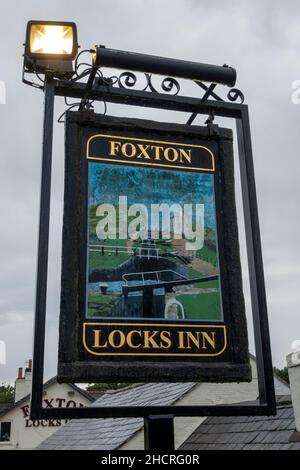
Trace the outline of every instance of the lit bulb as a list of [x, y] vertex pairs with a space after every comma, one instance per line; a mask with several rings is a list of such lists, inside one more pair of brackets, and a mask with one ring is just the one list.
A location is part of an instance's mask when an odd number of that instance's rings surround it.
[[73, 45], [73, 32], [72, 27], [68, 26], [54, 25], [33, 25], [31, 29], [30, 40], [30, 50], [32, 53], [53, 54], [60, 54], [58, 55], [70, 54], [72, 53]]

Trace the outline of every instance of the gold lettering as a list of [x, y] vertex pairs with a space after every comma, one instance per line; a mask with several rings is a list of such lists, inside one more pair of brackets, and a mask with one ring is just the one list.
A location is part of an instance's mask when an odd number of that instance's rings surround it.
[[159, 146], [151, 146], [151, 150], [154, 150], [154, 156], [155, 154], [154, 159], [156, 160], [160, 160], [161, 158], [160, 151], [164, 149], [163, 147]]
[[193, 333], [189, 331], [179, 331], [178, 334], [179, 345], [179, 349], [192, 349], [193, 344], [198, 349], [207, 349], [207, 343], [209, 343], [213, 349], [216, 349], [215, 340], [215, 332], [197, 332]]
[[215, 340], [215, 332], [211, 332], [210, 334], [206, 332], [202, 332], [202, 345], [203, 349], [207, 349], [205, 340], [211, 345], [213, 349], [216, 349]]
[[168, 349], [171, 347], [172, 343], [170, 337], [171, 339], [171, 335], [170, 331], [162, 331], [160, 337], [161, 338], [160, 347], [163, 349]]
[[184, 333], [186, 332], [182, 331], [178, 331], [179, 347], [179, 349], [185, 349], [184, 337]]
[[103, 344], [101, 344], [101, 336], [102, 330], [93, 330], [94, 336], [94, 342], [93, 347], [96, 348], [106, 348], [107, 346], [107, 341]]
[[[158, 331], [153, 331], [151, 334], [151, 331], [147, 330], [144, 333], [144, 347], [148, 349], [149, 348], [153, 347], [154, 348], [159, 348], [159, 345], [155, 342], [154, 337], [160, 332]], [[150, 345], [151, 343], [151, 347]]]
[[[125, 343], [125, 335], [122, 331], [118, 330], [114, 330], [112, 331], [111, 331], [108, 337], [109, 344], [113, 347], [116, 348], [121, 348]], [[117, 344], [115, 336], [118, 335], [119, 337], [119, 341]]]
[[191, 349], [191, 341], [199, 350], [201, 345], [200, 341], [200, 337], [199, 339], [200, 332], [196, 332], [196, 337], [192, 332], [188, 331], [187, 333], [186, 331], [187, 341], [187, 349]]
[[109, 141], [110, 145], [110, 155], [114, 155], [114, 157], [119, 150], [120, 145], [121, 147], [121, 142], [111, 141]]
[[127, 336], [127, 343], [129, 347], [137, 349], [141, 347], [141, 344], [138, 344], [134, 345], [132, 341], [132, 336], [135, 335], [139, 335], [140, 337], [142, 336], [142, 332], [137, 330], [133, 330], [129, 332]]
[[164, 155], [165, 159], [171, 162], [173, 162], [177, 161], [178, 157], [178, 152], [175, 148], [169, 147], [167, 147], [164, 152]]
[[166, 147], [155, 145], [148, 145], [139, 143], [137, 144], [131, 142], [109, 141], [110, 147], [110, 151], [109, 155], [114, 156], [118, 155], [121, 152], [124, 157], [151, 160], [152, 159], [160, 161], [163, 158], [170, 162], [186, 163], [192, 164], [192, 150], [188, 149], [171, 147]]
[[127, 142], [122, 145], [122, 152], [125, 156], [130, 158], [135, 156], [136, 154], [136, 148], [134, 144]]
[[147, 152], [147, 149], [151, 146], [149, 145], [145, 145], [139, 144], [137, 145], [139, 150], [141, 151], [139, 155], [137, 155], [137, 158], [142, 158], [143, 155], [145, 159], [151, 159], [151, 158]]
[[179, 150], [179, 155], [180, 163], [183, 163], [183, 156], [190, 164], [191, 162], [191, 149], [185, 150], [181, 148]]
[[[116, 329], [109, 332], [107, 339], [104, 331], [100, 329], [96, 329], [91, 331], [93, 332], [93, 349], [110, 348], [119, 349], [127, 345], [130, 348], [135, 350], [142, 349], [160, 349], [167, 350], [172, 347], [172, 332], [168, 330], [132, 330], [126, 332]], [[216, 350], [216, 331], [203, 331], [177, 331], [178, 339], [178, 349], [181, 350], [208, 350]]]

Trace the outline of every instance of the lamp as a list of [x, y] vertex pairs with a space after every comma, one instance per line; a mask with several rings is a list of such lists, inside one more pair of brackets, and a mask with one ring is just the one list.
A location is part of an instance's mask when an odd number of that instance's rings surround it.
[[24, 63], [26, 72], [37, 72], [42, 73], [51, 72], [57, 76], [68, 75], [73, 74], [72, 61], [76, 56], [78, 51], [77, 30], [75, 23], [71, 22], [43, 21], [28, 21], [26, 32]]

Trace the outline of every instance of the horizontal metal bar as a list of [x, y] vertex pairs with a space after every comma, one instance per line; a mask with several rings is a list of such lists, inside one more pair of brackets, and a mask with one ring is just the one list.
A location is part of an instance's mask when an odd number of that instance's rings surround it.
[[230, 86], [234, 86], [236, 82], [236, 70], [226, 65], [219, 66], [163, 57], [112, 49], [107, 48], [103, 46], [96, 46], [93, 56], [93, 65], [100, 67], [106, 67], [157, 74], [194, 80], [217, 83]]
[[[223, 101], [217, 101], [209, 100], [204, 103], [200, 99], [191, 97], [172, 95], [134, 90], [128, 90], [128, 89], [102, 85], [100, 86], [94, 86], [88, 93], [88, 98], [92, 100], [109, 102], [127, 105], [147, 107], [160, 109], [180, 111], [189, 113], [208, 114], [214, 110], [215, 116], [235, 118], [239, 118], [242, 110], [246, 105], [235, 103], [231, 103]], [[71, 82], [60, 80], [55, 81], [55, 95], [79, 99], [86, 97], [86, 84], [82, 83]]]
[[261, 416], [274, 414], [274, 411], [266, 404], [258, 405], [256, 401], [252, 404], [240, 405], [221, 405], [187, 406], [151, 406], [111, 407], [97, 407], [93, 406], [81, 408], [43, 408], [31, 418], [34, 419], [79, 419], [86, 418], [90, 419], [97, 418], [106, 418], [110, 417], [114, 418], [135, 417], [146, 417], [152, 414], [171, 414], [175, 416], [187, 416], [185, 417], [197, 416]]
[[212, 275], [214, 276], [200, 277], [201, 278], [182, 279], [171, 281], [165, 281], [157, 282], [154, 284], [138, 285], [126, 286], [128, 285], [122, 286], [122, 291], [126, 292], [151, 289], [151, 288], [155, 289], [164, 287], [167, 288], [172, 288], [173, 286], [182, 285], [186, 285], [204, 282], [215, 281], [213, 280], [218, 280], [219, 276], [217, 275]]

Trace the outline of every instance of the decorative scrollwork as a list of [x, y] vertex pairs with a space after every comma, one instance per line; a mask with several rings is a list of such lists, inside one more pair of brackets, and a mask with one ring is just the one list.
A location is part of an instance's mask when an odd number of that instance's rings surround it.
[[[128, 71], [121, 73], [117, 81], [119, 88], [132, 88], [136, 87], [138, 82], [138, 78], [136, 74], [131, 72]], [[166, 93], [176, 95], [180, 92], [180, 85], [178, 81], [171, 77], [166, 77], [161, 80], [160, 86], [161, 90]], [[161, 93], [154, 85], [152, 79], [152, 75], [147, 73], [143, 74], [146, 79], [146, 85], [140, 91], [148, 91], [154, 93]]]
[[240, 101], [240, 104], [243, 104], [244, 100], [244, 96], [242, 92], [238, 89], [237, 88], [233, 88], [231, 89], [230, 89], [227, 95], [228, 100], [232, 102], [236, 102], [239, 98]]
[[[181, 87], [179, 82], [175, 78], [167, 76], [161, 79], [160, 84], [159, 82], [159, 78], [157, 78], [159, 85], [154, 84], [152, 74], [146, 73], [140, 74], [146, 79], [146, 83], [138, 85], [140, 82], [140, 76], [130, 71], [125, 71], [120, 74], [119, 77], [112, 77], [116, 80], [112, 84], [124, 89], [131, 89], [135, 88], [141, 91], [147, 91], [153, 93], [166, 93], [175, 96], [179, 94]], [[209, 99], [224, 101], [215, 91], [216, 84], [207, 85], [202, 82], [196, 81], [194, 82], [203, 89], [205, 93], [202, 98], [203, 102]], [[227, 99], [232, 102], [237, 102], [238, 100], [242, 104], [244, 101], [244, 95], [238, 88], [231, 88], [227, 95]]]
[[[173, 96], [178, 95], [178, 94], [180, 90], [180, 86], [178, 81], [171, 77], [165, 77], [162, 81], [160, 85], [161, 89], [165, 92], [168, 93], [172, 93]], [[160, 93], [154, 86], [152, 80], [152, 75], [148, 75], [148, 87], [152, 92], [153, 93]]]
[[161, 86], [163, 90], [167, 92], [171, 92], [175, 86], [176, 92], [172, 94], [176, 95], [179, 93], [180, 89], [180, 85], [178, 81], [171, 77], [166, 77], [162, 82]]
[[132, 88], [136, 85], [137, 81], [137, 77], [134, 73], [130, 72], [124, 72], [122, 73], [121, 73], [118, 79], [118, 86], [121, 88]]

